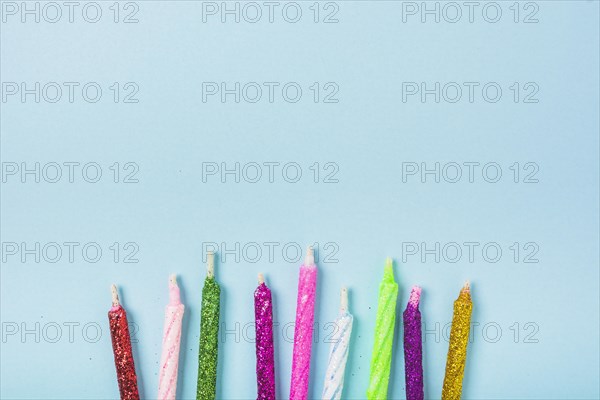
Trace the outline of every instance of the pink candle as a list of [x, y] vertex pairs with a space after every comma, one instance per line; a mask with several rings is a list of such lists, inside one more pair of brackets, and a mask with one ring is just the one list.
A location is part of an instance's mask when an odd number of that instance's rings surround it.
[[290, 400], [306, 400], [308, 396], [313, 327], [316, 289], [317, 279], [317, 270], [314, 260], [313, 250], [309, 246], [304, 264], [300, 268], [298, 290], [296, 319], [294, 340], [290, 396]]
[[184, 306], [180, 300], [180, 292], [177, 284], [175, 275], [171, 275], [169, 285], [169, 304], [166, 306], [165, 315], [162, 348], [162, 352], [160, 364], [158, 396], [158, 400], [175, 400], [177, 384], [178, 364], [182, 326], [182, 320], [184, 312]]

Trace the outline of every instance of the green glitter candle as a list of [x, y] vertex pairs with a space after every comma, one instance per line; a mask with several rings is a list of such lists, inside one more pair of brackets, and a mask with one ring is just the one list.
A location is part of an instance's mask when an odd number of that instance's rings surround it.
[[197, 400], [214, 400], [216, 396], [217, 363], [218, 349], [218, 339], [220, 300], [220, 288], [214, 277], [214, 253], [208, 253], [207, 258], [207, 275], [202, 292], [201, 325], [200, 329], [199, 350], [199, 361], [197, 391]]
[[389, 257], [386, 261], [383, 279], [380, 284], [375, 333], [375, 338], [372, 355], [369, 384], [367, 391], [367, 400], [387, 400], [388, 386], [390, 374], [395, 322], [397, 295], [398, 297], [398, 286], [394, 279], [392, 261]]

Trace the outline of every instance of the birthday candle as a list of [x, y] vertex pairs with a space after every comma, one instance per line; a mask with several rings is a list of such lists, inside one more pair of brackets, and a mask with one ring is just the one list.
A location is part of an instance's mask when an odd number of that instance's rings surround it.
[[472, 309], [473, 305], [471, 299], [469, 282], [466, 282], [454, 304], [453, 318], [452, 323], [445, 375], [442, 393], [442, 400], [458, 400], [461, 398], [463, 374], [466, 362], [466, 354], [468, 342]]
[[305, 259], [305, 263], [300, 268], [298, 287], [297, 307], [295, 327], [290, 395], [290, 400], [306, 400], [308, 393], [310, 370], [310, 363], [312, 344], [315, 299], [317, 279], [317, 270], [314, 260], [313, 250], [309, 246]]
[[379, 296], [376, 320], [375, 337], [371, 362], [370, 376], [369, 385], [367, 391], [367, 398], [370, 400], [386, 400], [387, 396], [392, 354], [392, 346], [393, 344], [398, 286], [394, 279], [392, 264], [392, 260], [388, 257], [384, 271], [384, 275], [379, 288]]
[[256, 364], [257, 386], [257, 400], [275, 400], [275, 375], [274, 362], [273, 329], [272, 300], [270, 289], [265, 284], [263, 275], [259, 273], [258, 278], [259, 285], [254, 293], [256, 336]]
[[423, 381], [422, 348], [421, 315], [419, 308], [419, 303], [421, 292], [421, 287], [414, 286], [411, 292], [409, 301], [403, 314], [404, 326], [404, 344], [405, 366], [406, 390], [406, 396], [407, 400], [423, 400], [424, 396]]
[[131, 343], [126, 311], [120, 304], [116, 285], [113, 284], [111, 288], [112, 292], [112, 307], [108, 313], [111, 337], [120, 395], [121, 400], [139, 400], [139, 396], [137, 384], [137, 379], [132, 351]]
[[328, 365], [325, 377], [325, 382], [323, 392], [321, 397], [323, 400], [328, 399], [341, 399], [344, 383], [345, 370], [347, 361], [352, 330], [353, 317], [348, 311], [348, 293], [346, 288], [342, 288], [341, 297], [340, 313], [335, 323], [335, 329], [330, 347], [330, 351]]
[[182, 320], [184, 312], [184, 306], [181, 302], [180, 297], [180, 292], [175, 275], [171, 275], [169, 283], [169, 303], [166, 307], [163, 333], [161, 361], [160, 362], [158, 397], [159, 400], [175, 400], [176, 394], [181, 332], [182, 328]]
[[207, 253], [207, 275], [202, 292], [201, 326], [200, 330], [199, 351], [199, 363], [197, 389], [197, 400], [214, 400], [216, 396], [217, 364], [218, 348], [219, 311], [220, 307], [220, 288], [215, 279], [214, 274], [214, 253]]

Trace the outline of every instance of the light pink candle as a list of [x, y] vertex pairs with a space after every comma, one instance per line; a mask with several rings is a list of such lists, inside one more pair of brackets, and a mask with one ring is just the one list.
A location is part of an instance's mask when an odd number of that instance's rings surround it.
[[184, 306], [181, 302], [179, 288], [176, 281], [175, 275], [171, 275], [169, 285], [169, 303], [166, 307], [165, 312], [164, 328], [162, 346], [162, 352], [160, 364], [158, 398], [160, 400], [175, 400], [176, 394], [181, 332], [182, 330], [182, 320], [184, 312]]
[[297, 307], [293, 353], [290, 395], [290, 400], [306, 400], [308, 395], [312, 341], [316, 288], [317, 282], [317, 270], [314, 260], [313, 250], [309, 246], [304, 264], [300, 268], [298, 288]]

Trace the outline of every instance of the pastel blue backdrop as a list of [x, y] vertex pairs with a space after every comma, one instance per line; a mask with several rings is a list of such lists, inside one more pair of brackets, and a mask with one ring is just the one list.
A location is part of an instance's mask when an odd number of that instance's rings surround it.
[[[425, 397], [440, 398], [452, 305], [465, 279], [473, 284], [474, 326], [464, 381], [464, 399], [598, 399], [599, 393], [598, 87], [598, 1], [542, 1], [517, 4], [517, 23], [513, 2], [497, 2], [503, 14], [497, 23], [486, 22], [481, 13], [486, 3], [479, 3], [470, 23], [465, 5], [458, 23], [448, 7], [439, 22], [401, 13], [413, 5], [392, 1], [341, 1], [334, 4], [318, 3], [319, 23], [314, 23], [314, 2], [297, 2], [303, 13], [298, 24], [284, 21], [279, 4], [271, 24], [264, 14], [258, 23], [220, 21], [220, 16], [202, 15], [211, 5], [193, 1], [141, 1], [131, 5], [119, 4], [119, 23], [114, 22], [113, 2], [99, 2], [103, 16], [97, 24], [84, 21], [77, 7], [74, 22], [25, 21], [4, 1], [1, 31], [1, 79], [3, 83], [79, 82], [72, 104], [64, 97], [56, 103], [10, 94], [13, 85], [3, 86], [1, 154], [6, 181], [2, 183], [1, 352], [1, 397], [7, 399], [115, 399], [118, 394], [106, 314], [110, 306], [110, 283], [117, 283], [135, 330], [134, 352], [142, 397], [155, 398], [168, 274], [177, 272], [186, 306], [178, 396], [189, 400], [195, 396], [201, 288], [204, 277], [203, 250], [210, 241], [234, 250], [217, 261], [217, 277], [223, 289], [218, 398], [247, 400], [255, 396], [252, 294], [261, 271], [274, 292], [278, 397], [288, 396], [298, 265], [295, 248], [318, 242], [319, 275], [316, 337], [312, 361], [311, 398], [320, 397], [333, 319], [337, 316], [340, 286], [348, 285], [355, 322], [344, 397], [363, 399], [368, 381], [378, 286], [386, 256], [394, 257], [399, 286], [398, 317], [405, 306], [411, 285], [423, 286]], [[288, 104], [277, 91], [273, 104], [264, 97], [257, 104], [213, 96], [202, 102], [202, 82], [280, 82], [296, 82], [304, 89], [300, 102]], [[470, 184], [465, 174], [457, 184], [414, 175], [403, 177], [403, 162], [448, 165], [497, 162], [503, 173], [498, 183], [487, 183], [478, 171]], [[36, 161], [49, 175], [55, 162], [99, 163], [103, 174], [98, 183], [87, 183], [78, 171], [70, 184], [65, 166], [59, 183], [7, 174], [23, 162], [31, 169]], [[472, 104], [465, 89], [458, 103], [413, 96], [402, 102], [403, 82], [448, 83], [480, 82]], [[271, 184], [264, 166], [262, 180], [251, 184], [254, 163], [299, 163], [303, 175], [297, 184], [285, 181], [278, 166]], [[395, 346], [389, 398], [405, 398], [400, 325]], [[209, 175], [203, 183], [203, 165], [247, 166], [238, 184], [232, 175]], [[87, 82], [97, 82], [104, 92], [97, 104], [83, 101], [80, 88]], [[501, 100], [491, 104], [480, 97], [484, 83], [496, 82], [504, 89]], [[98, 263], [87, 262], [80, 252], [85, 243], [96, 243], [103, 251]], [[485, 259], [480, 251], [486, 243], [497, 243], [503, 251], [497, 263]], [[411, 255], [413, 243], [433, 248], [440, 242], [439, 263], [427, 251]], [[138, 103], [123, 103], [123, 96], [133, 90], [126, 82], [136, 83]], [[463, 242], [479, 242], [470, 263]], [[337, 84], [337, 103], [323, 103], [323, 96], [334, 90]], [[79, 242], [71, 263], [64, 242]], [[40, 242], [39, 262], [21, 246], [35, 247]], [[524, 96], [537, 88], [537, 103], [524, 103]], [[116, 81], [121, 88], [117, 104], [109, 87]], [[137, 165], [136, 183], [121, 183]], [[320, 97], [316, 104], [310, 86], [319, 81]], [[121, 23], [135, 8], [138, 23]], [[337, 23], [321, 23], [325, 16], [336, 11]], [[511, 166], [517, 161], [521, 172], [516, 184]], [[54, 241], [64, 253], [52, 262]], [[117, 162], [120, 173], [117, 184], [110, 166]], [[520, 98], [514, 101], [513, 82], [519, 82]], [[537, 182], [522, 182], [535, 168]], [[453, 242], [461, 244], [462, 258], [456, 258]], [[265, 242], [276, 242], [272, 259]], [[137, 263], [123, 262], [130, 253]]]

